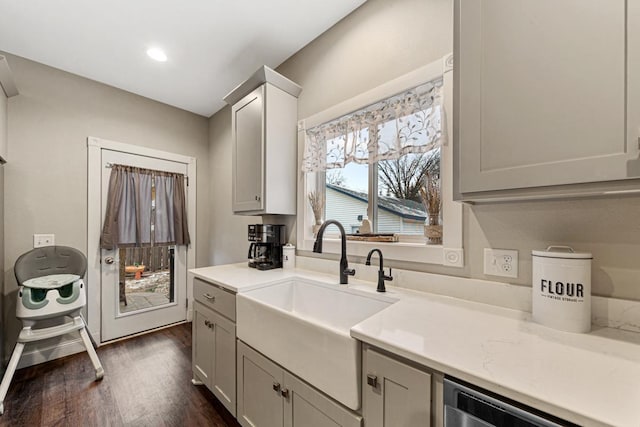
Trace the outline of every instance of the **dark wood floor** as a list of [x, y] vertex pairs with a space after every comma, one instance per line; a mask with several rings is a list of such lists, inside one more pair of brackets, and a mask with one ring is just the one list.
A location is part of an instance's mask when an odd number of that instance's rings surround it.
[[191, 382], [191, 324], [183, 324], [98, 348], [98, 354], [105, 371], [104, 379], [99, 382], [94, 382], [94, 372], [87, 353], [82, 353], [17, 371], [6, 398], [4, 415], [0, 416], [0, 426], [208, 426], [238, 426], [235, 420], [204, 386], [194, 386]]

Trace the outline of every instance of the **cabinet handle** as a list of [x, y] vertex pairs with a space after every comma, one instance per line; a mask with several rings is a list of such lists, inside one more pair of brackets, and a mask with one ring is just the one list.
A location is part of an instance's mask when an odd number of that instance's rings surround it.
[[205, 324], [208, 328], [212, 329], [215, 325], [214, 323], [208, 320], [205, 320]]
[[285, 388], [286, 389], [282, 389], [280, 393], [283, 398], [288, 399], [289, 397], [289, 390]]
[[372, 374], [368, 374], [367, 377], [367, 384], [375, 388], [377, 388], [378, 383], [377, 378], [377, 376]]
[[207, 293], [203, 295], [205, 298], [213, 302], [215, 301], [215, 296], [212, 295], [208, 293]]
[[279, 383], [275, 382], [273, 384], [273, 389], [276, 393], [280, 393], [281, 387], [281, 385]]

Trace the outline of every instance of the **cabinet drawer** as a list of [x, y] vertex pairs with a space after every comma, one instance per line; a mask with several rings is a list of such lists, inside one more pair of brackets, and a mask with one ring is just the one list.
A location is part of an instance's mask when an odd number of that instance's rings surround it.
[[219, 287], [196, 278], [194, 278], [194, 298], [195, 300], [212, 309], [235, 322], [236, 317], [235, 294]]

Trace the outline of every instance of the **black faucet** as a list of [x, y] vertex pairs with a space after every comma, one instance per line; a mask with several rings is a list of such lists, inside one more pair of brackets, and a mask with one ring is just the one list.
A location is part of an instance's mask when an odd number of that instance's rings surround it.
[[332, 224], [336, 225], [340, 231], [341, 237], [341, 246], [340, 271], [339, 270], [340, 278], [340, 284], [348, 284], [348, 276], [352, 276], [355, 275], [355, 269], [348, 269], [348, 264], [346, 252], [346, 236], [345, 231], [341, 223], [335, 220], [326, 220], [321, 226], [317, 233], [317, 237], [314, 245], [313, 252], [318, 253], [322, 253], [323, 237], [324, 232], [327, 227]]
[[389, 274], [388, 276], [384, 274], [384, 268], [383, 264], [384, 262], [382, 253], [380, 249], [373, 249], [368, 253], [365, 265], [371, 265], [371, 257], [374, 252], [377, 252], [379, 256], [379, 266], [378, 277], [377, 292], [386, 292], [385, 285], [384, 281], [390, 281], [394, 279], [391, 275], [393, 269], [389, 268]]

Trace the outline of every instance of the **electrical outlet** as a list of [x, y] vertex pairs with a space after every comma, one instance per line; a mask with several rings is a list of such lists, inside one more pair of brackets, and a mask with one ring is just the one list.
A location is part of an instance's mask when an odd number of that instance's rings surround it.
[[486, 248], [484, 250], [484, 274], [489, 275], [516, 278], [518, 277], [518, 254], [517, 250], [509, 250]]
[[55, 245], [55, 235], [53, 234], [34, 234], [33, 237], [33, 247], [36, 248]]
[[444, 265], [451, 267], [464, 267], [464, 253], [462, 249], [444, 249]]

